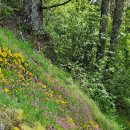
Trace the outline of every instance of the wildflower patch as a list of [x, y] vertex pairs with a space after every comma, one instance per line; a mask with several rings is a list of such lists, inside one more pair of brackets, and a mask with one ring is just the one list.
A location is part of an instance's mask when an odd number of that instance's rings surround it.
[[[57, 128], [64, 129], [64, 125], [66, 125], [68, 129], [75, 129], [76, 125], [74, 123], [72, 118], [67, 118], [68, 116], [66, 112], [61, 109], [61, 106], [64, 106], [68, 103], [60, 96], [56, 96], [54, 92], [44, 83], [37, 77], [33, 74], [33, 70], [31, 70], [29, 65], [26, 61], [25, 58], [21, 52], [12, 52], [11, 49], [7, 48], [0, 47], [0, 90], [3, 94], [3, 99], [8, 101], [9, 99], [9, 104], [11, 104], [11, 100], [16, 106], [16, 102], [15, 104], [14, 101], [18, 102], [18, 105], [20, 105], [20, 109], [26, 110], [24, 116], [24, 118], [20, 118], [20, 120], [26, 120], [33, 123], [39, 120], [39, 117], [41, 121], [42, 119], [42, 124], [47, 127], [45, 128], [50, 128], [52, 127]], [[63, 120], [61, 125], [55, 117], [58, 117]], [[18, 130], [19, 128], [18, 127], [14, 125], [14, 130]], [[50, 116], [47, 116], [49, 112]]]

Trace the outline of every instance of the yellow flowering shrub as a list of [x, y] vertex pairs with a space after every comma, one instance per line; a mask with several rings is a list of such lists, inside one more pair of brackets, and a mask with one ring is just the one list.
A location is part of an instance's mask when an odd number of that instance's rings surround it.
[[[39, 80], [37, 81], [34, 79], [36, 78], [30, 70], [29, 65], [25, 60], [25, 59], [22, 53], [20, 52], [16, 52], [16, 53], [11, 51], [11, 49], [7, 48], [0, 47], [0, 85], [1, 83], [3, 87], [3, 91], [4, 93], [15, 92], [20, 92], [23, 87], [21, 86], [27, 87], [27, 86], [32, 88], [33, 89], [37, 87], [38, 88], [43, 90], [47, 88], [46, 84], [45, 84]], [[35, 80], [35, 84], [34, 82]]]
[[[13, 90], [18, 92], [17, 88], [15, 88], [22, 85], [26, 85], [27, 86], [27, 83], [33, 79], [33, 75], [32, 72], [29, 71], [29, 67], [28, 63], [26, 63], [25, 59], [21, 52], [19, 53], [12, 52], [10, 49], [6, 48], [4, 48], [0, 47], [0, 83], [3, 87], [3, 92], [7, 93], [10, 92], [10, 88], [12, 93]], [[28, 84], [29, 86], [30, 84], [30, 83]], [[44, 87], [45, 89], [45, 86]]]

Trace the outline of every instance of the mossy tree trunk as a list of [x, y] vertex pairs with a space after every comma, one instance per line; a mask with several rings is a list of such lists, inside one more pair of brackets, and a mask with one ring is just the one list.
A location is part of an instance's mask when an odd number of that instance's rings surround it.
[[110, 51], [113, 51], [113, 54], [116, 50], [118, 45], [119, 39], [119, 32], [121, 25], [122, 21], [123, 11], [125, 4], [125, 0], [116, 0], [115, 3], [115, 8], [114, 12], [113, 21], [112, 31], [110, 45]]
[[38, 31], [41, 27], [43, 23], [43, 13], [41, 8], [42, 6], [42, 0], [24, 0], [24, 8], [25, 22], [27, 26], [27, 29], [30, 33], [34, 31]]
[[119, 42], [119, 33], [123, 17], [124, 8], [125, 6], [125, 1], [127, 0], [115, 0], [115, 7], [113, 17], [112, 31], [111, 35], [110, 46], [108, 54], [108, 61], [106, 65], [106, 69], [108, 69], [113, 63], [115, 59], [118, 46]]
[[96, 57], [97, 61], [103, 58], [105, 54], [106, 43], [107, 39], [107, 35], [108, 21], [109, 8], [110, 0], [102, 0], [101, 9], [101, 18], [100, 22], [99, 37], [99, 43], [97, 47], [97, 53]]

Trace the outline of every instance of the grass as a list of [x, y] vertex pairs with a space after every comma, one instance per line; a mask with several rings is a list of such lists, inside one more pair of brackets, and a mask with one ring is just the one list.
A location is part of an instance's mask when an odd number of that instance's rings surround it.
[[[31, 127], [34, 127], [35, 123], [38, 122], [46, 129], [51, 129], [52, 127], [60, 130], [65, 129], [79, 129], [77, 130], [84, 129], [97, 129], [99, 128], [105, 130], [120, 130], [121, 128], [114, 122], [109, 121], [100, 111], [93, 101], [86, 96], [79, 88], [77, 84], [72, 81], [71, 75], [66, 72], [62, 69], [57, 67], [44, 57], [44, 55], [37, 52], [33, 50], [31, 46], [31, 42], [19, 40], [12, 32], [6, 29], [0, 28], [0, 44], [2, 52], [5, 48], [9, 48], [4, 52], [7, 53], [10, 49], [11, 55], [2, 58], [7, 60], [7, 64], [0, 62], [0, 69], [1, 67], [3, 77], [1, 77], [0, 84], [0, 98], [1, 110], [3, 111], [7, 109], [15, 110], [16, 114], [18, 109], [24, 111], [24, 116], [20, 119], [20, 123], [25, 124]], [[20, 125], [17, 125], [13, 122], [11, 127], [10, 125], [10, 129], [16, 127], [20, 129]], [[5, 106], [6, 109], [1, 109]]]

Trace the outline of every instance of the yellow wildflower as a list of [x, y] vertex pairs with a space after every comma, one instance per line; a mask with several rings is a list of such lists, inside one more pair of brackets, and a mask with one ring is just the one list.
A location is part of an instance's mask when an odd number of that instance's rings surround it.
[[17, 127], [14, 127], [14, 130], [21, 130]]
[[92, 120], [88, 122], [91, 124], [89, 125], [94, 126], [94, 121]]
[[24, 72], [25, 72], [25, 68], [23, 67], [20, 69]]
[[2, 55], [2, 52], [0, 48], [0, 55]]
[[46, 89], [47, 86], [45, 84], [41, 87], [44, 89]]
[[73, 125], [75, 125], [71, 116], [70, 118], [69, 116], [68, 121], [69, 122]]
[[5, 93], [8, 93], [9, 91], [8, 87], [7, 89], [6, 87], [4, 90]]
[[16, 65], [20, 64], [14, 59], [14, 61], [15, 65]]
[[7, 54], [8, 53], [4, 52], [0, 54], [4, 57], [8, 56], [7, 55]]
[[24, 62], [24, 56], [20, 53], [14, 53], [13, 57], [14, 55], [14, 58], [19, 59], [23, 62]]
[[2, 69], [0, 67], [0, 73], [2, 73]]
[[0, 58], [0, 62], [4, 61], [2, 60], [4, 59]]

